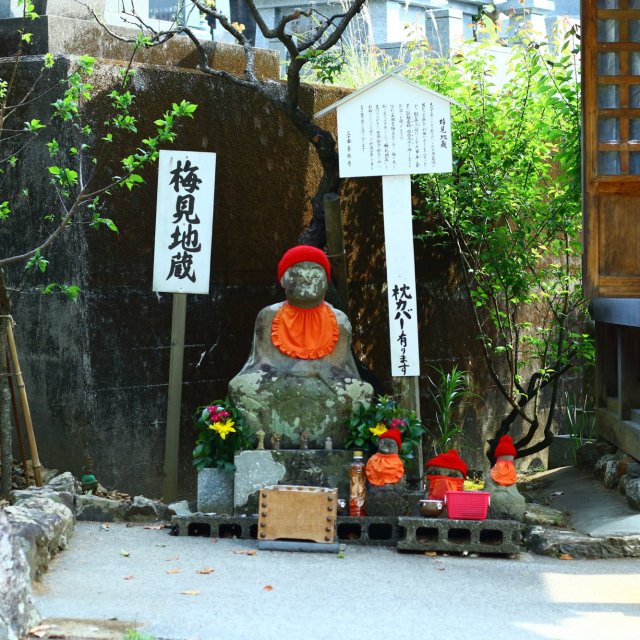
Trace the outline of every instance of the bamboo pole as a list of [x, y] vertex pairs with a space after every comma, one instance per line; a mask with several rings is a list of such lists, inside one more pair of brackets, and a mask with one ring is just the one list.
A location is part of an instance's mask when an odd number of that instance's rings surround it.
[[39, 457], [30, 412], [25, 386], [20, 367], [18, 357], [12, 326], [12, 321], [10, 318], [7, 327], [7, 335], [13, 367], [23, 412], [31, 456], [33, 472], [36, 486], [42, 486], [42, 468]]
[[6, 366], [8, 374], [8, 381], [11, 400], [20, 454], [22, 467], [25, 480], [29, 486], [29, 477], [27, 460], [20, 416], [18, 410], [12, 376], [12, 368], [10, 362], [9, 355], [7, 352], [6, 357]]

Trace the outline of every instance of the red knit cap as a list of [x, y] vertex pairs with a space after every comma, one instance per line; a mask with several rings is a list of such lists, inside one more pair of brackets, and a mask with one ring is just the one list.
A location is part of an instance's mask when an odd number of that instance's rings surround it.
[[400, 451], [402, 444], [402, 439], [400, 430], [396, 427], [390, 427], [388, 430], [379, 436], [378, 440], [385, 438], [390, 438], [396, 441], [398, 447], [398, 451]]
[[447, 452], [439, 454], [426, 462], [425, 467], [439, 467], [461, 471], [465, 477], [467, 476], [468, 468], [455, 449], [452, 449]]
[[330, 265], [326, 254], [321, 250], [315, 247], [308, 245], [298, 245], [288, 250], [282, 257], [278, 265], [278, 280], [279, 282], [287, 269], [296, 264], [307, 261], [316, 263], [324, 268], [328, 281], [330, 278]]
[[503, 456], [512, 456], [515, 458], [517, 454], [516, 448], [515, 447], [511, 436], [506, 435], [501, 437], [497, 446], [495, 450], [494, 457], [497, 458]]

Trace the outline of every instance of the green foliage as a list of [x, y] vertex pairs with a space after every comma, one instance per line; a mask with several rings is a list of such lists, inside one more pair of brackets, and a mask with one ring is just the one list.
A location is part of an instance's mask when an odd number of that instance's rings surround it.
[[432, 431], [432, 444], [434, 455], [445, 452], [454, 447], [460, 448], [460, 442], [463, 438], [463, 430], [459, 420], [462, 408], [469, 399], [477, 396], [469, 390], [469, 384], [468, 373], [454, 365], [449, 373], [439, 366], [434, 366], [435, 377], [428, 376], [429, 392], [435, 404], [435, 416], [433, 420], [435, 427]]
[[44, 273], [49, 263], [46, 259], [41, 256], [40, 250], [36, 250], [34, 254], [27, 262], [25, 266], [25, 270], [36, 268], [40, 270], [40, 272]]
[[128, 629], [125, 635], [123, 636], [123, 640], [156, 640], [155, 636], [131, 629]]
[[231, 471], [235, 469], [233, 461], [235, 452], [250, 447], [250, 438], [241, 415], [228, 397], [225, 401], [216, 400], [209, 405], [198, 408], [193, 416], [197, 435], [196, 445], [193, 451], [193, 464], [198, 470], [211, 467], [221, 468]]
[[379, 396], [370, 406], [366, 407], [360, 404], [355, 408], [350, 419], [347, 423], [348, 433], [345, 443], [345, 447], [360, 449], [372, 453], [377, 450], [377, 436], [375, 432], [381, 433], [393, 426], [397, 427], [402, 435], [402, 447], [399, 453], [405, 463], [413, 458], [414, 448], [420, 444], [425, 430], [414, 411], [407, 410], [402, 407], [394, 400], [387, 396]]
[[449, 60], [434, 59], [429, 51], [417, 51], [407, 70], [410, 78], [464, 105], [452, 108], [453, 173], [424, 175], [414, 179], [424, 201], [417, 214], [428, 230], [419, 237], [432, 244], [447, 246], [458, 255], [486, 361], [493, 378], [515, 412], [536, 427], [538, 404], [531, 402], [544, 387], [553, 383], [569, 368], [593, 360], [593, 338], [581, 328], [586, 307], [581, 286], [581, 177], [580, 156], [581, 110], [577, 49], [578, 33], [575, 26], [550, 46], [532, 41], [526, 33], [519, 33], [506, 68], [495, 56], [496, 35], [491, 22], [481, 43], [468, 44]]
[[321, 51], [314, 49], [308, 49], [297, 58], [306, 61], [310, 69], [309, 73], [317, 80], [325, 84], [334, 84], [342, 73], [346, 62], [343, 52], [325, 51]]

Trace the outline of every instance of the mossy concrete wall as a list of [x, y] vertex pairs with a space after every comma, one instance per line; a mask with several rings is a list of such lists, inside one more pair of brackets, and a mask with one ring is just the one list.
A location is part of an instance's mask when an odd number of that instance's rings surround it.
[[[157, 173], [154, 167], [144, 172], [145, 185], [135, 191], [114, 191], [109, 212], [121, 231], [117, 234], [72, 225], [46, 255], [52, 264], [46, 276], [24, 276], [22, 264], [6, 272], [12, 285], [22, 283], [22, 292], [13, 296], [17, 339], [42, 461], [47, 466], [80, 473], [85, 450], [94, 457], [96, 476], [108, 487], [157, 497], [162, 489], [172, 296], [151, 292]], [[216, 189], [210, 295], [188, 296], [180, 445], [179, 494], [188, 497], [195, 496], [195, 473], [190, 463], [194, 437], [191, 418], [196, 407], [225, 396], [228, 382], [240, 369], [249, 352], [255, 316], [262, 307], [283, 299], [276, 281], [276, 265], [282, 253], [294, 244], [310, 220], [310, 202], [321, 173], [313, 151], [280, 112], [248, 90], [192, 70], [186, 39], [174, 40], [171, 46], [149, 52], [146, 63], [137, 66], [135, 111], [143, 137], [153, 131], [153, 120], [172, 102], [188, 99], [199, 104], [194, 120], [180, 123], [178, 149], [217, 152]], [[504, 414], [480, 361], [475, 331], [451, 256], [417, 244], [422, 372], [429, 374], [427, 363], [457, 364], [472, 372], [477, 392], [483, 396], [467, 412], [466, 422], [472, 468], [483, 465], [482, 443]], [[346, 180], [341, 193], [351, 295], [350, 307], [356, 353], [389, 391], [393, 390], [390, 377], [380, 179]], [[63, 77], [71, 62], [63, 48], [103, 55], [117, 60], [100, 58], [93, 81], [100, 95], [83, 108], [85, 120], [100, 124], [109, 110], [107, 95], [116, 84], [127, 48], [111, 43], [105, 34], [83, 37], [96, 26], [83, 23], [76, 39], [51, 32], [71, 27], [54, 16], [48, 18], [48, 44], [58, 42], [55, 76], [48, 82], [51, 92], [31, 104], [19, 119], [43, 118], [60, 89], [56, 79]], [[45, 234], [41, 216], [57, 206], [45, 179], [48, 157], [31, 150], [10, 178], [12, 194], [28, 188], [12, 221], [0, 229], [0, 245], [15, 253], [34, 247]], [[302, 104], [311, 114], [345, 95], [340, 89], [305, 86]], [[60, 295], [42, 296], [35, 288], [48, 280], [78, 283], [83, 289], [77, 302], [67, 302]], [[210, 50], [213, 63], [240, 71], [241, 49], [218, 45]], [[42, 62], [36, 57], [21, 62], [20, 83], [28, 87]], [[278, 64], [271, 52], [263, 52], [258, 63], [262, 74], [275, 79]], [[14, 25], [0, 20], [0, 55], [8, 54]], [[114, 149], [115, 158], [131, 152], [125, 140]], [[335, 129], [335, 116], [327, 116], [322, 124]], [[56, 134], [63, 146], [78, 142]]]

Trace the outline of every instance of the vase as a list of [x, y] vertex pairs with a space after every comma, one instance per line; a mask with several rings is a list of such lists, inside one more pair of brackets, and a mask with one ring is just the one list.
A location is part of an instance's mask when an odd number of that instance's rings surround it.
[[234, 472], [218, 468], [205, 468], [198, 472], [197, 489], [197, 511], [204, 513], [212, 513], [229, 515], [233, 515], [233, 504]]

